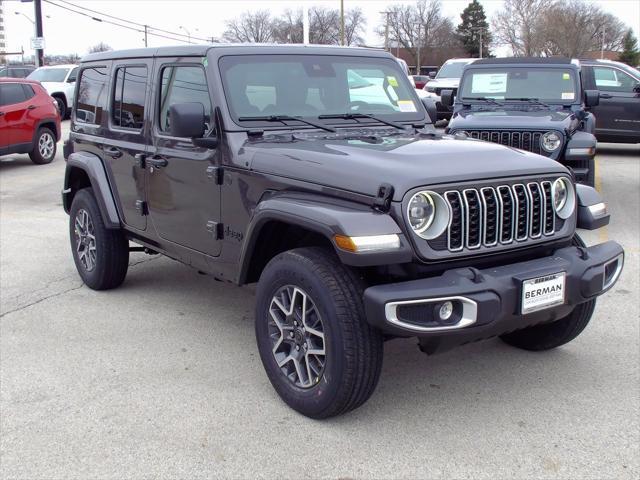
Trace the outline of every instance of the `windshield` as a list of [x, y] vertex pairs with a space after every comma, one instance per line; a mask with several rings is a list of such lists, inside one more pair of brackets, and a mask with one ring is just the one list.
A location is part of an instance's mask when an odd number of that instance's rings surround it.
[[454, 78], [458, 79], [461, 78], [463, 69], [470, 62], [450, 62], [443, 65], [438, 72], [435, 78]]
[[41, 68], [34, 71], [28, 75], [28, 79], [36, 80], [42, 82], [64, 82], [66, 76], [69, 71], [69, 68]]
[[219, 61], [225, 94], [230, 112], [236, 122], [243, 126], [247, 123], [239, 118], [263, 116], [298, 116], [316, 119], [320, 116], [351, 114], [373, 114], [387, 120], [412, 121], [425, 119], [416, 96], [397, 62], [390, 58], [379, 58], [319, 55], [242, 55], [222, 57]]
[[468, 70], [463, 79], [459, 91], [460, 100], [468, 99], [489, 98], [500, 100], [515, 100], [536, 99], [542, 101], [564, 103], [570, 101], [574, 101], [578, 98], [577, 93], [575, 74], [571, 69], [553, 68], [539, 68], [531, 69], [515, 67], [503, 67], [497, 68]]

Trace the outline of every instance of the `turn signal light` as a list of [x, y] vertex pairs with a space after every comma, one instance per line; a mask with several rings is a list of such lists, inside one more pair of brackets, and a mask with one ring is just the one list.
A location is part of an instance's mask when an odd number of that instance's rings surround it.
[[400, 248], [400, 240], [398, 234], [388, 234], [385, 235], [359, 236], [355, 237], [340, 235], [335, 235], [334, 238], [335, 244], [342, 250], [354, 253], [359, 253], [384, 250], [391, 250]]

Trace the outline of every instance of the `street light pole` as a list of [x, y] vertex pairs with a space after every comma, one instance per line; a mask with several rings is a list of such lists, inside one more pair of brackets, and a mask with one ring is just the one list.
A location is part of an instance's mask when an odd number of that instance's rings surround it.
[[[35, 22], [35, 30], [36, 38], [40, 38], [43, 37], [43, 26], [42, 17], [41, 0], [34, 0]], [[44, 65], [44, 49], [39, 47], [36, 51], [36, 67], [40, 67]]]
[[144, 43], [145, 47], [148, 47], [148, 27], [145, 23], [144, 28]]
[[341, 45], [344, 46], [345, 44], [345, 28], [344, 7], [344, 0], [340, 0], [340, 35]]

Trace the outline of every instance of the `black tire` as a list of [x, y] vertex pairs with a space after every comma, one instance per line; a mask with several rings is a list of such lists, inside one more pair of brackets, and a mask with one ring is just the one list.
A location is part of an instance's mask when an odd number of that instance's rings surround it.
[[[530, 327], [507, 334], [500, 337], [504, 342], [512, 346], [523, 349], [533, 351], [540, 351], [552, 349], [561, 346], [573, 340], [585, 329], [591, 318], [595, 308], [596, 300], [594, 299], [581, 304], [577, 305], [571, 313], [562, 319], [549, 323]], [[576, 233], [572, 242], [574, 246], [586, 247], [581, 238]]]
[[68, 110], [67, 105], [65, 100], [62, 96], [58, 95], [57, 95], [53, 97], [57, 103], [58, 108], [60, 115], [61, 120], [65, 120], [66, 119], [68, 114]]
[[[96, 290], [103, 290], [115, 288], [122, 284], [127, 273], [129, 257], [129, 248], [128, 241], [121, 230], [106, 228], [94, 195], [91, 188], [85, 188], [77, 192], [74, 196], [70, 211], [70, 240], [73, 258], [79, 274], [85, 284], [90, 288]], [[84, 251], [90, 247], [85, 245], [78, 246], [79, 236], [76, 232], [76, 220], [80, 212], [86, 212], [92, 227], [95, 245], [95, 257], [93, 263], [93, 268], [88, 268], [86, 259], [82, 260], [80, 250]]]
[[[263, 364], [269, 379], [280, 397], [293, 409], [308, 417], [319, 419], [343, 414], [360, 406], [371, 396], [379, 379], [383, 357], [383, 339], [381, 333], [366, 323], [362, 300], [363, 286], [361, 280], [349, 269], [343, 265], [332, 251], [322, 248], [315, 247], [295, 249], [279, 254], [268, 263], [261, 275], [257, 290], [255, 328], [258, 347]], [[314, 380], [314, 384], [305, 388], [300, 387], [281, 370], [274, 355], [274, 338], [270, 330], [271, 315], [270, 310], [275, 295], [284, 288], [296, 287], [306, 293], [317, 309], [326, 340], [323, 340], [326, 353], [324, 368]]]
[[57, 149], [57, 141], [56, 136], [52, 130], [45, 127], [41, 127], [36, 134], [33, 148], [29, 155], [33, 163], [40, 165], [51, 163], [55, 157]]

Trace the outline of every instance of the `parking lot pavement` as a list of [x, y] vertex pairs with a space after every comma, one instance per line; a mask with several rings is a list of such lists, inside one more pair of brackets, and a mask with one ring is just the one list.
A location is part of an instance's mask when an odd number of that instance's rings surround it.
[[584, 333], [571, 344], [551, 352], [533, 353], [513, 349], [496, 340], [469, 345], [439, 356], [428, 357], [417, 350], [414, 340], [395, 340], [385, 344], [385, 363], [378, 388], [369, 402], [349, 415], [326, 421], [312, 421], [288, 409], [274, 393], [261, 366], [253, 335], [253, 290], [219, 283], [169, 259], [133, 254], [126, 283], [115, 291], [95, 292], [83, 287], [71, 261], [67, 221], [59, 199], [65, 165], [60, 153], [53, 164], [35, 167], [25, 155], [0, 161], [0, 477], [5, 478], [144, 478], [265, 477], [381, 478], [434, 477], [638, 478], [640, 474], [639, 361], [640, 147], [615, 145], [602, 148], [598, 156], [598, 181], [614, 215], [608, 228], [585, 235], [588, 243], [615, 238], [627, 249], [626, 268], [616, 289], [599, 301], [594, 319]]

